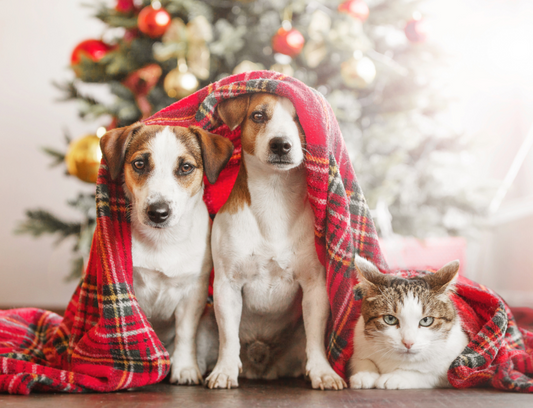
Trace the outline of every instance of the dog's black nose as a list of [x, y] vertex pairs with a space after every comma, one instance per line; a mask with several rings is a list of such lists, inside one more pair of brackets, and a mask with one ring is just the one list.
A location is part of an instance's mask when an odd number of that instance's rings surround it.
[[276, 137], [272, 139], [269, 141], [270, 151], [274, 154], [281, 156], [285, 155], [289, 153], [292, 147], [292, 145], [288, 138], [280, 137]]
[[168, 204], [164, 202], [156, 202], [156, 203], [149, 205], [147, 211], [148, 216], [151, 221], [155, 223], [161, 223], [167, 220], [170, 215], [170, 208]]

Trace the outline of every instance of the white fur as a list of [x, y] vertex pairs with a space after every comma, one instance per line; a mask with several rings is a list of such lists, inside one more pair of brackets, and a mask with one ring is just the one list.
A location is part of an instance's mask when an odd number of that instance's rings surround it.
[[[202, 198], [203, 186], [194, 196], [177, 182], [174, 174], [178, 157], [185, 152], [184, 146], [170, 129], [166, 128], [154, 137], [148, 145], [152, 155], [151, 159], [155, 166], [146, 183], [134, 191], [127, 191], [132, 203], [132, 238], [133, 278], [135, 293], [139, 303], [162, 343], [168, 350], [172, 360], [171, 382], [182, 384], [198, 383], [202, 381], [202, 376], [198, 367], [196, 356], [196, 335], [198, 323], [206, 302], [208, 288], [209, 274], [212, 267], [212, 261], [210, 249], [210, 232], [208, 211]], [[163, 228], [154, 228], [146, 223], [146, 209], [149, 204], [161, 200], [168, 202], [172, 211], [167, 226]]]
[[[372, 388], [395, 389], [449, 387], [447, 372], [451, 364], [465, 348], [468, 343], [468, 338], [461, 328], [461, 319], [457, 316], [452, 329], [447, 333], [420, 326], [419, 322], [423, 318], [422, 307], [417, 298], [411, 295], [405, 298], [403, 305], [399, 309], [399, 326], [387, 326], [383, 332], [377, 332], [375, 337], [367, 338], [364, 333], [364, 321], [362, 315], [358, 320], [355, 328], [354, 341], [354, 352], [351, 362], [351, 371], [350, 384], [351, 388]], [[406, 344], [412, 347], [407, 348]]]
[[[283, 344], [287, 351], [273, 363], [262, 378], [273, 379], [282, 376], [299, 376], [308, 371], [313, 388], [343, 389], [344, 383], [327, 362], [324, 344], [326, 322], [330, 312], [326, 286], [325, 270], [318, 259], [315, 247], [314, 217], [308, 200], [302, 149], [297, 127], [293, 119], [295, 112], [292, 103], [284, 98], [279, 98], [271, 120], [257, 136], [253, 156], [243, 151], [243, 159], [246, 166], [251, 203], [234, 214], [223, 212], [218, 214], [213, 225], [212, 248], [215, 267], [214, 302], [220, 341], [218, 362], [207, 381], [210, 388], [229, 388], [238, 386], [238, 376], [242, 366], [240, 355], [241, 345], [257, 339], [267, 342], [286, 330], [294, 333], [293, 344]], [[277, 165], [268, 162], [270, 139], [279, 136], [288, 137], [293, 145], [290, 154], [292, 165]], [[294, 332], [293, 325], [303, 313], [304, 330]], [[244, 377], [254, 377], [252, 373], [244, 372]]]

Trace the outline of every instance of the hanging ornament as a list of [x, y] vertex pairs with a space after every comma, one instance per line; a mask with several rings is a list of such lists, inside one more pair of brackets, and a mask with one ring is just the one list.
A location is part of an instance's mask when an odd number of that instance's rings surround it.
[[311, 40], [304, 46], [303, 54], [309, 68], [316, 68], [324, 59], [328, 55], [328, 50], [326, 45], [324, 41]]
[[199, 85], [198, 79], [196, 77], [193, 73], [189, 72], [187, 65], [184, 58], [180, 58], [178, 61], [178, 67], [169, 72], [165, 78], [164, 83], [164, 88], [170, 98], [181, 99], [193, 93], [198, 89]]
[[180, 18], [174, 18], [170, 26], [163, 36], [161, 42], [153, 44], [154, 56], [158, 61], [165, 61], [172, 58], [183, 58], [185, 55], [188, 67], [188, 71], [200, 79], [204, 80], [209, 78], [210, 60], [210, 52], [207, 43], [213, 40], [212, 26], [204, 16], [197, 16], [186, 25]]
[[121, 13], [129, 13], [135, 10], [135, 4], [134, 0], [116, 0], [115, 10]]
[[287, 64], [282, 64], [278, 63], [273, 65], [272, 65], [269, 70], [272, 71], [278, 72], [284, 75], [289, 76], [293, 76], [294, 74], [294, 70], [291, 65]]
[[241, 62], [233, 69], [232, 73], [233, 75], [238, 74], [245, 72], [247, 72], [261, 70], [264, 68], [262, 64], [255, 63], [251, 61], [247, 60], [245, 60]]
[[82, 55], [88, 58], [95, 62], [100, 61], [108, 52], [114, 49], [114, 47], [100, 40], [92, 39], [91, 39], [80, 42], [74, 49], [71, 55], [71, 64], [76, 65], [81, 62]]
[[157, 84], [162, 74], [162, 70], [160, 66], [154, 63], [155, 64], [150, 64], [131, 73], [127, 77], [122, 83], [126, 87], [131, 90], [135, 98], [137, 104], [142, 114], [143, 119], [151, 115], [151, 105], [147, 97], [150, 92]]
[[368, 58], [363, 56], [356, 52], [354, 56], [341, 64], [341, 75], [344, 82], [347, 86], [358, 89], [365, 89], [374, 81], [376, 74], [376, 69], [374, 63]]
[[142, 9], [138, 17], [138, 27], [140, 31], [152, 38], [156, 38], [161, 36], [164, 34], [171, 23], [171, 18], [169, 13], [163, 8], [161, 6], [159, 2], [155, 1], [151, 5]]
[[273, 37], [272, 40], [272, 48], [275, 52], [291, 56], [292, 57], [297, 55], [301, 52], [305, 42], [303, 35], [297, 30], [293, 28], [286, 30], [285, 28], [281, 27]]
[[368, 17], [369, 13], [369, 9], [367, 4], [362, 0], [348, 0], [338, 5], [338, 11], [343, 12], [348, 14], [354, 18], [364, 22]]
[[81, 180], [88, 183], [96, 183], [100, 163], [102, 156], [99, 144], [100, 142], [100, 138], [105, 132], [105, 128], [99, 128], [96, 135], [87, 135], [70, 143], [65, 159], [67, 170], [69, 174], [75, 176]]
[[408, 40], [413, 43], [421, 43], [426, 41], [428, 35], [427, 28], [426, 24], [422, 17], [421, 13], [415, 12], [412, 19], [408, 21], [404, 29], [405, 34]]

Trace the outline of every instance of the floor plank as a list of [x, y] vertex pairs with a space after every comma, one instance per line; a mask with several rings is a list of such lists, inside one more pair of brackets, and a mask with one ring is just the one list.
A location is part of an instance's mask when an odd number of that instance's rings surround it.
[[242, 407], [247, 408], [336, 408], [361, 407], [368, 408], [391, 407], [421, 408], [425, 407], [448, 408], [452, 407], [479, 408], [504, 407], [513, 408], [533, 408], [533, 395], [510, 393], [486, 389], [456, 390], [452, 389], [432, 390], [348, 390], [337, 392], [332, 391], [326, 392], [312, 390], [307, 382], [299, 379], [272, 381], [253, 381], [241, 380], [241, 388], [230, 390], [208, 390], [202, 387], [193, 387], [173, 386], [169, 384], [159, 384], [122, 392], [102, 394], [33, 394], [29, 396], [16, 396], [0, 394], [0, 408], [50, 408], [74, 407], [85, 408], [114, 408], [124, 406], [131, 408], [164, 408], [168, 407], [177, 408], [207, 407], [226, 408]]

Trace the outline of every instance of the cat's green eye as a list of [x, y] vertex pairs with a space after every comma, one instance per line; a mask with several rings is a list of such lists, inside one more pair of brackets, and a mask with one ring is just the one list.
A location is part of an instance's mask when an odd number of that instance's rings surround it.
[[384, 322], [389, 325], [395, 325], [398, 323], [398, 319], [395, 317], [391, 315], [384, 315], [383, 318]]
[[420, 326], [424, 327], [428, 327], [432, 325], [434, 321], [434, 318], [432, 317], [425, 317], [419, 321]]

